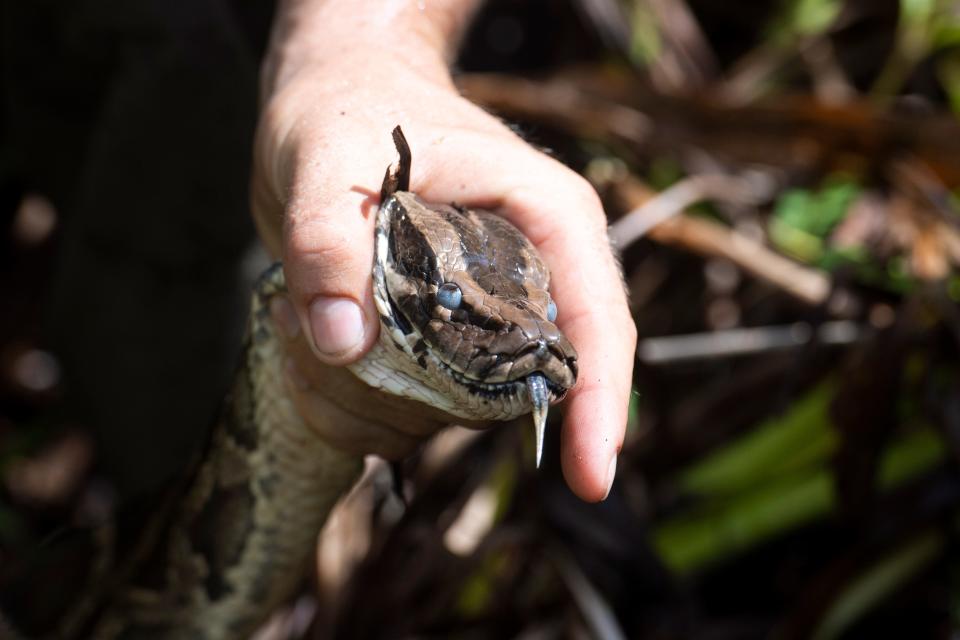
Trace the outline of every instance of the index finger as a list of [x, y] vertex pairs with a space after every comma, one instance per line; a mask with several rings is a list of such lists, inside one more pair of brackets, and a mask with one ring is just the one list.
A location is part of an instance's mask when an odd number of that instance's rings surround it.
[[[436, 144], [428, 160], [428, 182], [422, 187], [425, 197], [436, 199], [450, 198], [443, 188], [450, 183], [458, 186], [458, 198], [467, 203], [500, 204], [510, 219], [536, 244], [551, 270], [551, 290], [558, 307], [558, 324], [578, 351], [580, 379], [569, 395], [562, 437], [562, 468], [570, 488], [588, 502], [602, 500], [610, 489], [625, 429], [637, 332], [629, 312], [620, 272], [607, 240], [605, 216], [595, 191], [577, 174], [518, 140], [479, 140], [468, 134], [448, 137]], [[463, 148], [484, 150], [464, 157]]]
[[619, 268], [608, 244], [602, 210], [595, 194], [582, 194], [580, 186], [542, 192], [534, 186], [513, 192], [505, 203], [522, 218], [532, 218], [540, 228], [538, 247], [551, 267], [551, 288], [559, 309], [558, 324], [577, 349], [580, 374], [576, 385], [570, 394], [565, 416], [562, 439], [562, 466], [565, 478], [573, 491], [585, 500], [599, 501], [607, 496], [615, 474], [617, 456], [622, 445], [626, 423], [637, 331], [629, 313]]

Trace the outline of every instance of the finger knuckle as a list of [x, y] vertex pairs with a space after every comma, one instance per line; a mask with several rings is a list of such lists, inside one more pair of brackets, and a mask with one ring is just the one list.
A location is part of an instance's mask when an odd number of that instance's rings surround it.
[[574, 174], [575, 178], [572, 182], [572, 187], [576, 198], [588, 210], [592, 213], [598, 215], [602, 214], [603, 210], [601, 202], [598, 194], [591, 183], [586, 179], [578, 174]]
[[294, 281], [292, 285], [297, 290], [297, 275], [305, 274], [314, 282], [332, 282], [337, 281], [350, 271], [355, 261], [355, 254], [346, 238], [341, 238], [335, 234], [322, 234], [300, 233], [295, 231], [287, 235], [284, 253], [284, 261], [292, 268]]

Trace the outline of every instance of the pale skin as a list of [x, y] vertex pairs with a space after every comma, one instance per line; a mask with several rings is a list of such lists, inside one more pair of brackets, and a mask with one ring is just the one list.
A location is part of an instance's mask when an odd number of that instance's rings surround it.
[[[607, 241], [605, 216], [596, 193], [579, 175], [525, 143], [505, 125], [457, 94], [447, 63], [478, 0], [290, 0], [280, 2], [269, 54], [262, 74], [263, 108], [254, 156], [253, 205], [258, 228], [269, 250], [284, 261], [292, 308], [280, 305], [274, 310], [290, 335], [304, 336], [310, 348], [292, 348], [288, 372], [302, 412], [319, 411], [329, 387], [320, 364], [340, 366], [361, 358], [376, 341], [379, 329], [370, 282], [373, 228], [380, 180], [396, 154], [389, 132], [400, 123], [410, 143], [414, 156], [411, 188], [426, 199], [494, 209], [512, 221], [534, 241], [552, 271], [551, 292], [559, 308], [558, 324], [579, 352], [580, 378], [563, 405], [561, 461], [565, 479], [574, 493], [590, 502], [608, 496], [624, 434], [636, 338], [619, 271]], [[390, 457], [405, 456], [425, 433], [409, 434], [399, 425], [360, 437], [369, 451]]]

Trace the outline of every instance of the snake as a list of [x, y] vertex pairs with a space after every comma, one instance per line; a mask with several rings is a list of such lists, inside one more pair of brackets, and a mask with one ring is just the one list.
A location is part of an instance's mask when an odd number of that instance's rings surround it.
[[[254, 287], [243, 356], [208, 443], [183, 488], [159, 510], [131, 552], [91, 580], [85, 591], [92, 595], [61, 626], [62, 637], [228, 639], [249, 637], [279, 605], [296, 593], [310, 565], [319, 532], [335, 503], [356, 482], [363, 468], [362, 456], [335, 447], [308, 425], [291, 398], [284, 382], [285, 345], [270, 313], [272, 300], [287, 294], [283, 266], [279, 262], [266, 270]], [[577, 352], [556, 325], [557, 307], [549, 292], [549, 271], [533, 244], [513, 225], [495, 212], [426, 201], [410, 190], [412, 152], [399, 125], [391, 134], [400, 159], [386, 169], [375, 222], [372, 285], [380, 326], [378, 341], [361, 360], [348, 366], [351, 375], [374, 392], [425, 412], [438, 412], [449, 421], [496, 421], [532, 414], [536, 437], [536, 465], [540, 464], [548, 408], [574, 386], [577, 376]], [[325, 419], [335, 428], [350, 429], [369, 419], [360, 409], [333, 402]]]

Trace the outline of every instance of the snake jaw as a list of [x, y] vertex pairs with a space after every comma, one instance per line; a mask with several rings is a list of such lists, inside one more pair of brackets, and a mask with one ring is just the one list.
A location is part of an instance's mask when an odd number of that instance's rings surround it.
[[549, 406], [549, 397], [545, 377], [539, 373], [533, 373], [526, 377], [526, 382], [532, 406], [532, 413], [535, 431], [536, 445], [536, 467], [539, 468], [541, 461], [546, 422]]

